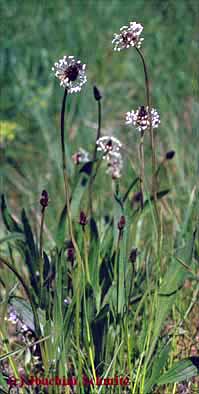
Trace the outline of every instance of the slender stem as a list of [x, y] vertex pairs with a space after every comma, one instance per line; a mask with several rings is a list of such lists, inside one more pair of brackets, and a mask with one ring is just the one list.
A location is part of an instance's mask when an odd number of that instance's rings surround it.
[[132, 182], [124, 195], [122, 199], [123, 205], [127, 199], [129, 195], [129, 194], [133, 188], [140, 179], [139, 177], [136, 177]]
[[140, 158], [140, 192], [141, 194], [140, 199], [141, 209], [143, 209], [144, 205], [144, 132], [141, 133], [141, 134], [139, 150]]
[[78, 267], [76, 289], [77, 296], [76, 305], [75, 318], [76, 316], [75, 322], [76, 342], [78, 354], [78, 370], [80, 377], [82, 373], [82, 364], [80, 346], [80, 334], [79, 336], [80, 330], [79, 321], [81, 298], [81, 284], [82, 270], [84, 270], [83, 264], [77, 243], [76, 243], [73, 232], [71, 213], [70, 206], [70, 199], [69, 194], [68, 181], [66, 163], [65, 145], [64, 134], [65, 107], [67, 94], [67, 89], [65, 89], [64, 95], [62, 103], [61, 116], [61, 138], [62, 160], [63, 171], [65, 190], [66, 200], [66, 204], [68, 219], [69, 231], [71, 240], [75, 250], [78, 264]]
[[86, 278], [88, 283], [91, 284], [90, 274], [89, 270], [88, 255], [88, 241], [85, 229], [84, 228], [83, 234], [84, 248], [84, 252], [85, 266], [85, 270]]
[[[100, 138], [101, 134], [101, 111], [102, 113], [101, 108], [101, 102], [99, 99], [98, 104], [98, 127], [96, 141], [96, 143], [99, 138]], [[97, 150], [97, 146], [95, 143], [95, 147], [93, 156], [93, 160], [96, 160]]]
[[150, 125], [149, 129], [150, 133], [151, 144], [152, 156], [152, 188], [155, 204], [157, 200], [156, 185], [156, 175], [155, 177], [156, 169], [156, 162], [155, 147], [154, 134], [152, 125], [151, 112], [151, 108], [150, 91], [149, 80], [147, 68], [144, 57], [140, 49], [136, 47], [136, 49], [138, 53], [141, 58], [143, 65], [145, 78], [146, 94], [146, 100], [148, 108], [149, 117]]
[[132, 265], [132, 271], [131, 278], [130, 287], [128, 301], [128, 308], [130, 305], [131, 295], [133, 287], [134, 287], [135, 275], [135, 266], [133, 262]]
[[45, 212], [45, 208], [42, 208], [41, 213], [41, 217], [40, 232], [40, 236], [39, 251], [39, 255], [40, 271], [40, 275], [41, 287], [42, 289], [43, 281], [43, 234], [44, 224]]
[[67, 95], [68, 91], [65, 89], [62, 103], [61, 114], [61, 140], [62, 160], [62, 164], [64, 180], [65, 191], [66, 199], [66, 205], [68, 218], [69, 230], [70, 236], [75, 249], [79, 266], [83, 265], [82, 264], [80, 253], [76, 242], [74, 237], [72, 223], [71, 213], [70, 206], [69, 185], [67, 173], [66, 161], [65, 144], [64, 130], [65, 112], [65, 107]]
[[[92, 165], [94, 165], [95, 161], [96, 161], [97, 153], [97, 147], [96, 143], [99, 138], [100, 138], [101, 132], [101, 100], [100, 100], [96, 103], [98, 103], [98, 126], [97, 133], [94, 150], [93, 152]], [[92, 216], [93, 212], [92, 196], [93, 188], [94, 177], [92, 174], [93, 167], [92, 168], [89, 181], [89, 186], [88, 191], [89, 189], [89, 208], [91, 216]]]
[[69, 204], [69, 196], [68, 183], [66, 167], [66, 157], [65, 148], [64, 133], [64, 129], [65, 111], [65, 107], [67, 95], [67, 89], [65, 89], [62, 103], [61, 116], [61, 140], [62, 158], [62, 162], [63, 170], [64, 182], [66, 198], [67, 214], [70, 212], [68, 212]]
[[84, 290], [83, 297], [84, 307], [85, 319], [87, 335], [88, 347], [88, 352], [90, 360], [91, 366], [92, 371], [94, 380], [96, 381], [96, 375], [94, 362], [94, 358], [92, 346], [92, 341], [90, 331], [88, 316], [87, 312], [86, 301], [85, 284], [84, 285]]

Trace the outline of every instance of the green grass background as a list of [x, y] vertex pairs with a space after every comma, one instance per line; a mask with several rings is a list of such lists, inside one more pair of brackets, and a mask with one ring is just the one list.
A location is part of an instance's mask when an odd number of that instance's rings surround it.
[[[162, 123], [157, 133], [158, 158], [162, 157], [166, 150], [172, 149], [176, 150], [175, 164], [172, 168], [173, 172], [172, 183], [176, 209], [184, 209], [197, 177], [198, 103], [198, 82], [197, 65], [199, 45], [197, 27], [198, 6], [196, 0], [184, 1], [129, 0], [97, 1], [91, 0], [55, 1], [7, 1], [2, 0], [1, 4], [2, 10], [1, 38], [2, 42], [1, 69], [1, 120], [18, 123], [14, 133], [16, 138], [11, 142], [5, 139], [1, 153], [1, 186], [16, 208], [16, 200], [33, 209], [37, 209], [39, 194], [43, 188], [48, 188], [51, 197], [52, 229], [54, 220], [62, 206], [63, 196], [63, 188], [60, 164], [59, 113], [63, 91], [51, 71], [52, 64], [65, 54], [79, 57], [87, 66], [88, 82], [80, 95], [74, 95], [68, 100], [67, 131], [67, 156], [72, 176], [74, 171], [70, 158], [79, 145], [91, 151], [96, 132], [95, 127], [97, 120], [96, 104], [93, 99], [92, 92], [93, 83], [100, 87], [103, 97], [103, 132], [110, 131], [127, 144], [137, 169], [137, 150], [138, 134], [124, 125], [124, 115], [126, 111], [136, 108], [145, 101], [145, 96], [142, 66], [135, 51], [131, 50], [118, 53], [113, 51], [111, 41], [114, 32], [118, 32], [120, 27], [133, 20], [144, 24], [144, 38], [143, 49], [148, 66], [152, 87], [152, 104], [160, 113]], [[127, 164], [124, 169], [124, 184], [129, 184], [131, 174]], [[146, 155], [151, 152], [146, 141]]]

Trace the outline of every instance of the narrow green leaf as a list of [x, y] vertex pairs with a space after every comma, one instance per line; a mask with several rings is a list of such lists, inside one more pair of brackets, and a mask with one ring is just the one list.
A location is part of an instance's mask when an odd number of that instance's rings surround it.
[[26, 243], [28, 246], [32, 257], [34, 261], [34, 264], [36, 264], [38, 257], [39, 254], [34, 241], [32, 230], [27, 217], [25, 210], [23, 208], [22, 212], [22, 216], [21, 216], [24, 229], [25, 239], [26, 237]]
[[10, 232], [16, 232], [23, 233], [23, 231], [20, 226], [12, 216], [10, 213], [6, 203], [5, 197], [3, 194], [1, 197], [1, 208], [3, 220], [6, 227]]
[[123, 199], [123, 202], [124, 204], [127, 199], [129, 195], [129, 194], [135, 185], [136, 185], [140, 178], [138, 177], [136, 177], [132, 182], [124, 195], [122, 201]]
[[34, 320], [32, 309], [29, 303], [25, 300], [19, 297], [12, 297], [9, 302], [9, 304], [13, 306], [15, 309], [19, 318], [21, 318], [27, 327], [34, 332], [35, 331]]
[[58, 224], [56, 236], [56, 242], [58, 247], [61, 248], [65, 239], [66, 229], [66, 222], [67, 212], [67, 208], [65, 205], [61, 213]]
[[73, 218], [75, 218], [76, 217], [79, 210], [82, 198], [86, 189], [86, 187], [88, 182], [89, 176], [83, 173], [82, 173], [79, 179], [74, 191], [73, 192], [71, 204], [71, 213]]
[[[153, 333], [152, 341], [148, 357], [148, 361], [149, 360], [153, 352], [159, 336], [162, 327], [168, 314], [171, 309], [174, 302], [175, 302], [177, 291], [176, 293], [176, 289], [181, 289], [182, 285], [188, 274], [187, 269], [181, 265], [176, 263], [176, 259], [172, 258], [170, 262], [169, 266], [166, 272], [161, 286], [159, 290], [159, 295], [157, 303], [156, 317], [154, 326]], [[190, 265], [192, 260], [193, 247], [193, 243], [195, 239], [194, 233], [187, 238], [186, 245], [180, 252], [180, 258], [184, 258]]]
[[[0, 371], [0, 386], [1, 386], [5, 388], [7, 387], [7, 385], [2, 373]], [[7, 393], [7, 391], [3, 391], [3, 393]], [[0, 388], [1, 390], [1, 387]]]
[[164, 367], [168, 358], [171, 346], [171, 343], [170, 343], [165, 346], [163, 346], [160, 352], [154, 356], [154, 360], [152, 366], [152, 370], [150, 378], [146, 381], [145, 387], [144, 390], [144, 394], [146, 394], [150, 393], [154, 385], [156, 384], [161, 372], [161, 371]]
[[157, 384], [160, 385], [180, 382], [185, 380], [189, 380], [193, 377], [199, 375], [199, 357], [192, 357], [185, 359], [178, 362], [174, 363], [172, 367], [158, 379]]
[[24, 235], [20, 233], [14, 232], [12, 232], [12, 234], [6, 236], [1, 239], [0, 240], [0, 244], [4, 244], [2, 243], [12, 241], [18, 240], [20, 240], [24, 241]]

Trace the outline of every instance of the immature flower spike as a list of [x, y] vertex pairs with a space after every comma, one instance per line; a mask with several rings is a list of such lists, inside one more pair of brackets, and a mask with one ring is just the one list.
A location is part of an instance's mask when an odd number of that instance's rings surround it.
[[68, 245], [67, 252], [67, 260], [73, 264], [71, 265], [73, 265], [75, 258], [75, 251], [74, 246], [71, 240]]
[[138, 255], [138, 249], [137, 248], [133, 248], [130, 253], [130, 254], [129, 258], [130, 262], [135, 263]]
[[121, 216], [119, 221], [118, 224], [118, 229], [120, 232], [123, 231], [124, 227], [125, 227], [126, 221], [124, 216]]
[[79, 223], [83, 228], [84, 230], [84, 228], [88, 221], [87, 222], [87, 218], [86, 214], [82, 211], [80, 213]]
[[49, 199], [48, 192], [45, 190], [43, 190], [41, 194], [40, 203], [43, 209], [45, 209], [48, 205]]
[[102, 97], [100, 92], [98, 88], [95, 86], [94, 85], [93, 90], [94, 97], [96, 101], [100, 101]]
[[[135, 126], [140, 133], [150, 127], [150, 117], [148, 107], [140, 106], [136, 111], [132, 110], [131, 112], [127, 112], [126, 115], [126, 124]], [[160, 122], [160, 118], [158, 113], [156, 109], [152, 108], [151, 109], [151, 120], [152, 126], [153, 128], [157, 128], [159, 126]]]
[[87, 80], [85, 73], [85, 71], [86, 65], [81, 63], [81, 61], [74, 58], [74, 56], [64, 56], [63, 59], [60, 59], [59, 62], [54, 64], [54, 67], [52, 67], [52, 71], [54, 71], [55, 75], [60, 81], [60, 86], [62, 86], [67, 89], [68, 93], [72, 93], [81, 91], [82, 86]]
[[134, 22], [130, 22], [129, 26], [124, 26], [120, 29], [120, 33], [118, 34], [114, 34], [114, 37], [112, 41], [114, 48], [115, 51], [120, 51], [124, 49], [128, 49], [130, 47], [135, 47], [140, 48], [141, 45], [144, 38], [140, 38], [141, 32], [142, 34], [143, 27], [141, 24]]
[[116, 138], [111, 136], [103, 136], [96, 141], [97, 149], [98, 151], [102, 151], [103, 153], [103, 159], [105, 159], [109, 160], [114, 154], [118, 154], [122, 145], [120, 141]]
[[165, 157], [167, 161], [168, 160], [172, 160], [175, 155], [175, 151], [173, 150], [167, 152]]

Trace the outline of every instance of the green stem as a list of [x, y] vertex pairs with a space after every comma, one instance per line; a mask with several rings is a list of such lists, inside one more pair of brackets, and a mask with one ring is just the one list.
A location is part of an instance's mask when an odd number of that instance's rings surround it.
[[83, 268], [83, 264], [77, 243], [76, 242], [73, 232], [72, 220], [70, 206], [69, 186], [67, 173], [66, 160], [65, 146], [64, 129], [65, 113], [65, 109], [67, 94], [67, 89], [65, 89], [64, 95], [62, 103], [61, 114], [61, 140], [62, 158], [62, 162], [64, 181], [66, 201], [66, 205], [68, 218], [69, 231], [71, 240], [73, 244], [76, 254], [78, 265], [77, 282], [76, 287], [77, 299], [76, 303], [75, 320], [75, 325], [76, 341], [78, 356], [78, 371], [80, 377], [82, 374], [82, 363], [80, 345], [80, 322], [79, 322], [81, 295], [81, 276]]
[[85, 229], [84, 228], [83, 234], [84, 246], [84, 250], [85, 264], [85, 268], [86, 278], [88, 283], [91, 284], [90, 274], [89, 270], [88, 255], [88, 240], [87, 238]]
[[41, 213], [41, 218], [40, 231], [40, 235], [39, 252], [39, 258], [40, 270], [40, 274], [41, 288], [42, 290], [43, 282], [43, 234], [44, 226], [45, 212], [45, 208], [42, 208]]
[[[101, 102], [99, 99], [98, 104], [98, 126], [97, 133], [94, 150], [93, 152], [92, 165], [93, 166], [96, 160], [97, 156], [97, 147], [96, 143], [99, 138], [100, 138], [101, 132]], [[92, 174], [93, 168], [92, 168], [89, 181], [89, 189], [88, 187], [89, 193], [89, 208], [91, 216], [92, 216], [93, 212], [92, 196], [93, 190], [93, 186], [94, 178]]]
[[144, 133], [142, 132], [141, 134], [139, 150], [140, 158], [140, 194], [141, 192], [140, 201], [141, 209], [145, 208], [144, 207]]
[[148, 108], [149, 117], [150, 125], [149, 131], [150, 131], [151, 146], [152, 154], [152, 189], [155, 203], [155, 205], [157, 200], [156, 185], [156, 175], [155, 177], [156, 169], [156, 162], [155, 147], [154, 134], [152, 124], [151, 113], [151, 109], [150, 90], [149, 81], [147, 68], [145, 60], [143, 55], [140, 49], [136, 47], [136, 49], [142, 61], [143, 65], [145, 78], [146, 96], [146, 100]]
[[68, 219], [70, 237], [73, 244], [77, 256], [77, 260], [80, 266], [82, 265], [81, 257], [80, 254], [79, 249], [75, 240], [73, 232], [72, 220], [70, 206], [69, 185], [67, 173], [66, 159], [65, 144], [65, 138], [64, 134], [65, 128], [64, 129], [65, 115], [65, 109], [67, 94], [68, 93], [67, 89], [65, 89], [62, 103], [61, 114], [61, 140], [62, 160], [62, 164], [64, 180], [65, 192], [66, 200], [66, 204]]

